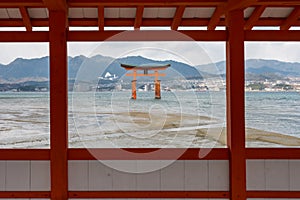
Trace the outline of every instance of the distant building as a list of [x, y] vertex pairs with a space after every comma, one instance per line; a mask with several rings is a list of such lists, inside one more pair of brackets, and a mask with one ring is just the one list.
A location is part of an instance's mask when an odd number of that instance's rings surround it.
[[111, 74], [110, 72], [106, 72], [104, 76], [100, 76], [99, 79], [104, 80], [111, 80], [112, 81], [118, 79], [118, 76], [115, 74]]

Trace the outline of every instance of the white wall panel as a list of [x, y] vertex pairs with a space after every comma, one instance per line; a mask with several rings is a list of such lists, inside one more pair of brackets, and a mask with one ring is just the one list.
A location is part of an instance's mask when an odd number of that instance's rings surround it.
[[229, 164], [227, 160], [210, 160], [208, 161], [209, 165], [208, 173], [209, 179], [209, 191], [218, 191], [216, 190], [224, 191], [228, 191], [229, 189]]
[[265, 173], [265, 160], [247, 160], [247, 171], [247, 190], [265, 190], [266, 186]]
[[110, 161], [111, 166], [114, 168], [112, 172], [112, 182], [113, 190], [136, 190], [137, 185], [136, 174], [130, 172], [135, 172], [137, 168], [137, 164], [136, 161], [130, 161], [132, 160], [126, 161], [122, 161], [124, 160], [120, 161]]
[[89, 173], [88, 175], [89, 169], [89, 161], [80, 160], [78, 161], [69, 161], [68, 164], [68, 170], [69, 190], [77, 191], [84, 190], [88, 190], [88, 179]]
[[266, 186], [266, 190], [289, 190], [289, 161], [287, 160], [265, 160], [265, 166]]
[[5, 186], [6, 170], [6, 161], [0, 161], [0, 191], [4, 191], [5, 190]]
[[142, 172], [137, 174], [137, 190], [151, 190], [155, 191], [156, 190], [160, 190], [161, 184], [160, 186], [160, 182], [161, 174], [159, 169], [160, 165], [160, 161], [158, 161], [152, 160], [154, 161], [148, 160], [140, 160], [138, 161], [137, 162], [137, 172]]
[[50, 191], [50, 161], [31, 161], [31, 179], [30, 184], [31, 182], [31, 187], [30, 187], [32, 191]]
[[6, 164], [6, 190], [9, 191], [29, 191], [30, 189], [30, 161], [7, 161]]
[[191, 190], [199, 191], [199, 190], [203, 191], [208, 190], [208, 161], [206, 160], [194, 160], [196, 161], [190, 160], [192, 161], [185, 161], [185, 189], [188, 190], [193, 191]]
[[111, 169], [98, 161], [89, 161], [88, 179], [89, 183], [88, 182], [89, 188], [89, 190], [93, 191], [94, 190], [112, 190], [112, 169]]
[[290, 173], [290, 190], [293, 191], [300, 191], [300, 160], [291, 160], [289, 161]]
[[[229, 186], [228, 169], [228, 161], [207, 161], [203, 160], [197, 161], [177, 161], [161, 169], [159, 169], [171, 161], [141, 161], [104, 161], [109, 166], [97, 161], [88, 161], [88, 168], [86, 161], [69, 161], [69, 185], [70, 190], [88, 190], [92, 191], [103, 190], [151, 190], [155, 191], [166, 190], [188, 190], [192, 191], [221, 190], [228, 190]], [[131, 172], [140, 172], [138, 173], [129, 173]]]
[[[174, 163], [166, 167], [161, 170], [161, 190], [184, 190], [184, 161], [175, 161]], [[160, 161], [163, 162], [170, 162], [168, 161]]]

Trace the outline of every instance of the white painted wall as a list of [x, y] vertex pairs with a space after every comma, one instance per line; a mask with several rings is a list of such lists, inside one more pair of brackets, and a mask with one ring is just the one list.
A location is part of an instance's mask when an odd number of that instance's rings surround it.
[[[119, 171], [111, 168], [97, 161], [69, 161], [69, 189], [73, 191], [93, 191], [132, 190], [136, 191], [149, 190], [157, 191], [164, 190], [207, 191], [212, 191], [216, 190], [225, 191], [229, 190], [228, 160], [195, 160], [193, 161], [176, 161], [172, 164], [164, 168], [150, 172], [138, 174]], [[300, 160], [247, 160], [247, 190], [261, 190], [300, 191]], [[0, 161], [0, 191], [50, 191], [50, 161]], [[135, 169], [138, 171], [144, 170], [149, 171], [154, 168], [158, 168], [167, 161], [109, 161], [108, 163], [117, 164], [126, 170]]]
[[50, 191], [50, 161], [0, 161], [0, 191]]
[[273, 191], [271, 190], [282, 191], [300, 191], [300, 160], [247, 160], [247, 190], [266, 190]]
[[[124, 169], [124, 171], [115, 170], [98, 161], [69, 161], [69, 190], [73, 191], [80, 190], [96, 191], [102, 190], [106, 191], [117, 190], [151, 190], [155, 191], [166, 190], [176, 190], [211, 191], [218, 190], [229, 191], [229, 186], [228, 161], [224, 160], [216, 161], [198, 160], [200, 161], [176, 161], [172, 164], [168, 166], [158, 170], [151, 171], [151, 169], [156, 169], [170, 161], [108, 161], [108, 164], [113, 163], [118, 163], [119, 169]], [[147, 171], [147, 173], [128, 173], [127, 170], [131, 170], [136, 168], [136, 171]]]

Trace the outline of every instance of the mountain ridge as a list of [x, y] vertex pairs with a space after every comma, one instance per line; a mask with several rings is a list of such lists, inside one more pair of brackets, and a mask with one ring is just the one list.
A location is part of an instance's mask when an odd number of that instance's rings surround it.
[[[96, 79], [107, 72], [114, 74], [121, 78], [126, 72], [123, 68], [120, 67], [120, 63], [131, 64], [136, 65], [148, 63], [159, 63], [157, 64], [168, 63], [172, 66], [165, 72], [172, 77], [182, 77], [188, 79], [192, 79], [203, 78], [203, 76], [225, 76], [225, 61], [222, 61], [214, 63], [195, 66], [191, 66], [187, 64], [172, 60], [166, 60], [160, 61], [154, 60], [140, 56], [132, 56], [115, 59], [108, 56], [96, 55], [91, 57], [87, 57], [83, 55], [78, 55], [80, 56], [68, 57], [68, 67], [69, 79], [75, 79], [80, 71], [80, 77], [84, 79]], [[45, 57], [27, 59], [25, 58], [17, 58], [8, 64], [0, 64], [0, 83], [15, 83], [25, 81], [46, 81], [49, 77], [49, 56], [44, 56]], [[300, 77], [300, 62], [287, 62], [275, 60], [259, 59], [249, 59], [245, 61], [246, 65], [246, 78], [255, 80], [266, 79], [274, 79], [285, 78], [288, 76], [293, 76]]]

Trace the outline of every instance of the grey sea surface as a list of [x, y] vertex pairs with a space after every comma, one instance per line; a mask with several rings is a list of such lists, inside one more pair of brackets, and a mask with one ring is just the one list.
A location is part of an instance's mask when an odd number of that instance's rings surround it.
[[[119, 92], [69, 92], [69, 147], [109, 148], [145, 148], [156, 147], [169, 148], [208, 147], [226, 147], [222, 138], [224, 134], [226, 123], [226, 96], [224, 91], [216, 92], [205, 92], [183, 91], [162, 92], [162, 99], [155, 101], [153, 92], [138, 92], [137, 100], [130, 99], [131, 91], [123, 91]], [[281, 144], [277, 137], [292, 137], [287, 140], [300, 140], [300, 94], [296, 92], [246, 92], [246, 132], [253, 136], [247, 141], [247, 146], [254, 147], [268, 146], [269, 147], [288, 146], [289, 142]], [[0, 97], [0, 148], [49, 148], [50, 129], [49, 116], [49, 93], [37, 92], [1, 92]], [[265, 137], [272, 135], [273, 139], [256, 140], [261, 130], [268, 133]], [[291, 145], [296, 146], [297, 142]]]

